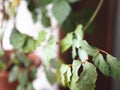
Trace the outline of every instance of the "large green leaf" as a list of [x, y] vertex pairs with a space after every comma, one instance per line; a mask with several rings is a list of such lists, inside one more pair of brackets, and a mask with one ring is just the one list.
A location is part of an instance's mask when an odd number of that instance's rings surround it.
[[36, 41], [36, 46], [38, 46], [42, 44], [46, 39], [47, 32], [46, 34], [45, 30], [41, 30], [38, 35], [38, 37]]
[[13, 46], [15, 49], [19, 49], [22, 48], [26, 40], [26, 38], [27, 36], [21, 33], [15, 28], [14, 28], [11, 34], [10, 38], [10, 42]]
[[87, 42], [88, 41], [83, 40], [82, 42], [81, 40], [81, 45], [82, 49], [86, 51], [88, 55], [95, 57], [95, 56], [99, 54], [99, 50], [95, 47], [90, 46]]
[[73, 78], [72, 81], [74, 83], [71, 83], [71, 88], [70, 86], [71, 90], [94, 90], [95, 86], [95, 83], [97, 78], [97, 74], [96, 69], [94, 65], [88, 62], [87, 61], [84, 65], [83, 63], [83, 71], [80, 75], [79, 79], [78, 79], [76, 83]]
[[50, 62], [50, 66], [55, 69], [61, 68], [60, 67], [60, 61], [55, 59], [51, 59]]
[[28, 77], [27, 70], [24, 70], [20, 72], [19, 75], [18, 79], [19, 83], [21, 86], [25, 86], [28, 82]]
[[19, 72], [19, 68], [16, 66], [14, 66], [11, 71], [9, 77], [9, 82], [15, 82], [13, 81], [17, 80]]
[[70, 84], [72, 74], [71, 69], [68, 65], [64, 64], [63, 63], [60, 69], [61, 79], [62, 84], [65, 86], [67, 86], [68, 85], [69, 87], [69, 82]]
[[54, 16], [57, 20], [60, 25], [64, 24], [63, 23], [66, 19], [70, 13], [71, 12], [71, 8], [69, 4], [64, 0], [57, 0], [53, 3], [52, 12]]
[[27, 37], [26, 42], [24, 45], [23, 50], [25, 53], [29, 53], [33, 51], [34, 49], [35, 51], [36, 45], [36, 41], [31, 37]]
[[72, 33], [68, 33], [65, 38], [61, 41], [60, 45], [61, 45], [62, 52], [64, 52], [69, 49], [72, 45], [73, 43], [73, 39], [72, 41], [73, 37], [73, 34]]
[[108, 54], [107, 55], [107, 61], [110, 67], [110, 76], [111, 76], [116, 79], [119, 79], [120, 81], [120, 67], [119, 69], [120, 65], [120, 59], [118, 59]]
[[50, 83], [52, 85], [54, 85], [57, 80], [56, 79], [55, 73], [51, 70], [47, 70], [47, 68], [45, 71], [47, 79]]
[[103, 54], [98, 54], [97, 56], [93, 58], [93, 61], [95, 64], [99, 69], [102, 73], [108, 76], [109, 76], [109, 74], [110, 72], [108, 63], [105, 61], [102, 55]]

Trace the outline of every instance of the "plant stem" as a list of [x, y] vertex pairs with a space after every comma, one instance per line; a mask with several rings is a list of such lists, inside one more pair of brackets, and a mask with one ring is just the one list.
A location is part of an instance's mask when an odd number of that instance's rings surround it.
[[102, 5], [104, 0], [100, 0], [100, 1], [96, 9], [91, 17], [87, 23], [84, 27], [83, 30], [84, 31], [88, 28], [91, 23], [95, 18], [100, 9]]

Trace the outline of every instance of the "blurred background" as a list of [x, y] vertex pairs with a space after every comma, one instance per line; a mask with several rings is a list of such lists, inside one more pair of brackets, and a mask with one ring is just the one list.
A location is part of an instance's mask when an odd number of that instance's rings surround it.
[[[91, 45], [98, 47], [102, 49], [119, 58], [120, 58], [120, 0], [104, 0], [104, 2], [97, 16], [94, 21], [94, 30], [91, 32], [86, 34], [85, 37]], [[24, 0], [22, 0], [19, 9], [17, 17], [17, 26], [22, 32], [30, 35], [36, 38], [38, 31], [39, 33], [39, 28], [42, 28], [47, 30], [56, 29], [58, 30], [54, 32], [54, 35], [58, 38], [56, 39], [60, 39], [66, 34], [61, 31], [59, 31], [59, 28], [55, 26], [57, 26], [57, 22], [53, 16], [52, 16], [50, 11], [49, 14], [52, 19], [52, 27], [50, 28], [46, 28], [42, 27], [40, 23], [36, 23], [35, 25], [31, 19], [31, 17], [30, 13], [26, 8], [26, 4]], [[120, 81], [114, 80], [110, 78], [103, 75], [103, 74], [98, 71], [99, 73], [99, 74], [96, 86], [97, 86], [95, 90], [120, 90]], [[43, 67], [41, 65], [38, 70], [38, 77], [33, 83], [37, 90], [56, 90], [58, 89], [58, 85], [56, 84], [53, 86], [50, 85], [47, 80], [43, 71]], [[89, 1], [87, 0], [83, 0], [83, 1], [79, 3], [79, 2], [72, 5], [74, 11], [80, 13], [82, 7], [93, 8], [93, 10], [95, 9], [99, 1], [100, 0], [93, 0]], [[7, 25], [7, 29], [10, 29], [5, 33], [4, 40], [4, 48], [7, 49], [11, 49], [12, 47], [10, 44], [9, 39], [11, 31], [10, 30], [12, 27], [12, 21], [10, 21], [8, 27]], [[71, 57], [67, 57], [70, 55], [69, 51], [60, 56], [62, 57], [67, 61], [65, 62], [69, 62], [70, 59], [71, 61]], [[41, 52], [40, 53], [41, 48], [38, 48], [35, 52], [42, 58], [44, 58]], [[56, 52], [57, 52], [56, 56], [59, 55], [58, 51], [58, 47], [56, 47]], [[66, 90], [68, 89], [61, 88], [60, 86], [61, 90]], [[48, 6], [49, 11], [51, 7], [52, 6]], [[18, 23], [21, 22], [23, 23]]]

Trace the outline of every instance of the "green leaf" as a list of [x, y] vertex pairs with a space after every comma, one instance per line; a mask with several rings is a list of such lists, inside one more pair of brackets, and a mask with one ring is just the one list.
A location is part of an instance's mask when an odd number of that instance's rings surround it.
[[40, 4], [40, 6], [44, 7], [53, 1], [51, 0], [39, 0]]
[[44, 47], [44, 51], [43, 51], [45, 56], [44, 57], [47, 64], [50, 60], [51, 59], [55, 56], [53, 56], [55, 52], [55, 50], [56, 42], [55, 37], [51, 36], [48, 41], [47, 45]]
[[25, 90], [25, 87], [24, 87], [20, 85], [19, 85], [16, 90]]
[[82, 25], [78, 25], [76, 29], [75, 28], [75, 32], [74, 32], [77, 39], [78, 40], [82, 40], [83, 38], [83, 36]]
[[19, 72], [19, 68], [16, 66], [14, 66], [11, 71], [9, 77], [9, 82], [13, 82], [17, 80]]
[[78, 50], [78, 54], [81, 61], [81, 62], [85, 62], [88, 58], [88, 57], [87, 53], [83, 50], [79, 48]]
[[28, 3], [28, 7], [27, 5], [28, 9], [28, 11], [29, 9], [32, 13], [36, 8], [35, 4], [33, 0], [29, 0]]
[[97, 67], [97, 69], [98, 67], [100, 71], [104, 74], [108, 76], [109, 76], [109, 74], [110, 72], [108, 63], [105, 61], [102, 55], [103, 54], [98, 54], [97, 56], [93, 58], [93, 61]]
[[45, 30], [41, 30], [38, 35], [37, 41], [36, 42], [36, 46], [38, 46], [42, 44], [46, 39], [47, 32], [46, 34]]
[[60, 62], [59, 61], [55, 59], [51, 59], [50, 62], [50, 66], [53, 68], [58, 69], [60, 66]]
[[74, 3], [80, 0], [66, 0], [71, 3]]
[[23, 50], [25, 53], [29, 53], [36, 49], [36, 42], [32, 37], [28, 37], [26, 40], [26, 42], [23, 48]]
[[49, 17], [45, 15], [42, 15], [42, 17], [41, 22], [44, 27], [50, 27], [51, 25], [51, 21]]
[[35, 90], [32, 84], [33, 83], [28, 83], [27, 88], [27, 90]]
[[23, 86], [25, 86], [28, 82], [28, 77], [27, 70], [23, 70], [25, 71], [21, 71], [19, 74], [18, 80], [20, 85]]
[[36, 78], [37, 70], [37, 68], [36, 67], [32, 67], [29, 74], [32, 80]]
[[55, 72], [54, 74], [51, 70], [47, 70], [47, 68], [45, 71], [47, 79], [50, 83], [52, 85], [54, 85], [57, 80], [56, 79]]
[[82, 49], [86, 51], [88, 55], [95, 57], [95, 56], [99, 54], [99, 50], [95, 47], [90, 46], [87, 42], [88, 41], [83, 40], [82, 42], [81, 40], [81, 45]]
[[26, 40], [26, 38], [27, 36], [21, 33], [15, 28], [14, 28], [11, 34], [10, 38], [10, 42], [13, 46], [15, 49], [19, 49], [22, 48]]
[[60, 25], [64, 24], [63, 23], [69, 15], [71, 11], [71, 8], [69, 4], [64, 0], [57, 0], [53, 3], [52, 12], [54, 16], [57, 20]]
[[30, 60], [21, 53], [19, 52], [17, 52], [17, 58], [21, 64], [22, 63], [25, 67], [29, 67], [31, 63], [30, 64]]
[[108, 54], [107, 55], [107, 61], [110, 67], [110, 76], [116, 79], [119, 79], [120, 81], [120, 67], [119, 69], [120, 65], [120, 59], [118, 59]]
[[97, 74], [96, 69], [94, 65], [88, 62], [87, 61], [84, 65], [83, 63], [83, 71], [80, 75], [79, 79], [78, 79], [76, 83], [73, 78], [71, 84], [71, 85], [70, 89], [73, 90], [94, 90], [95, 86], [95, 83], [97, 78]]
[[64, 52], [69, 49], [72, 45], [73, 43], [73, 39], [72, 41], [73, 37], [73, 34], [72, 33], [68, 33], [63, 40], [62, 40], [60, 44], [61, 46], [62, 52]]
[[70, 84], [72, 74], [71, 69], [68, 65], [62, 64], [61, 68], [60, 69], [61, 81], [64, 86], [68, 85], [69, 87], [69, 82]]

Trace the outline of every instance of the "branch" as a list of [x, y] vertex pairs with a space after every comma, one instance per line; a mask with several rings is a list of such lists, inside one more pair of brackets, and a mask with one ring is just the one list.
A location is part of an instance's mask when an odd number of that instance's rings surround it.
[[100, 1], [96, 9], [91, 17], [85, 26], [84, 25], [83, 31], [84, 31], [88, 28], [91, 23], [95, 18], [99, 11], [102, 5], [104, 0], [100, 0]]

